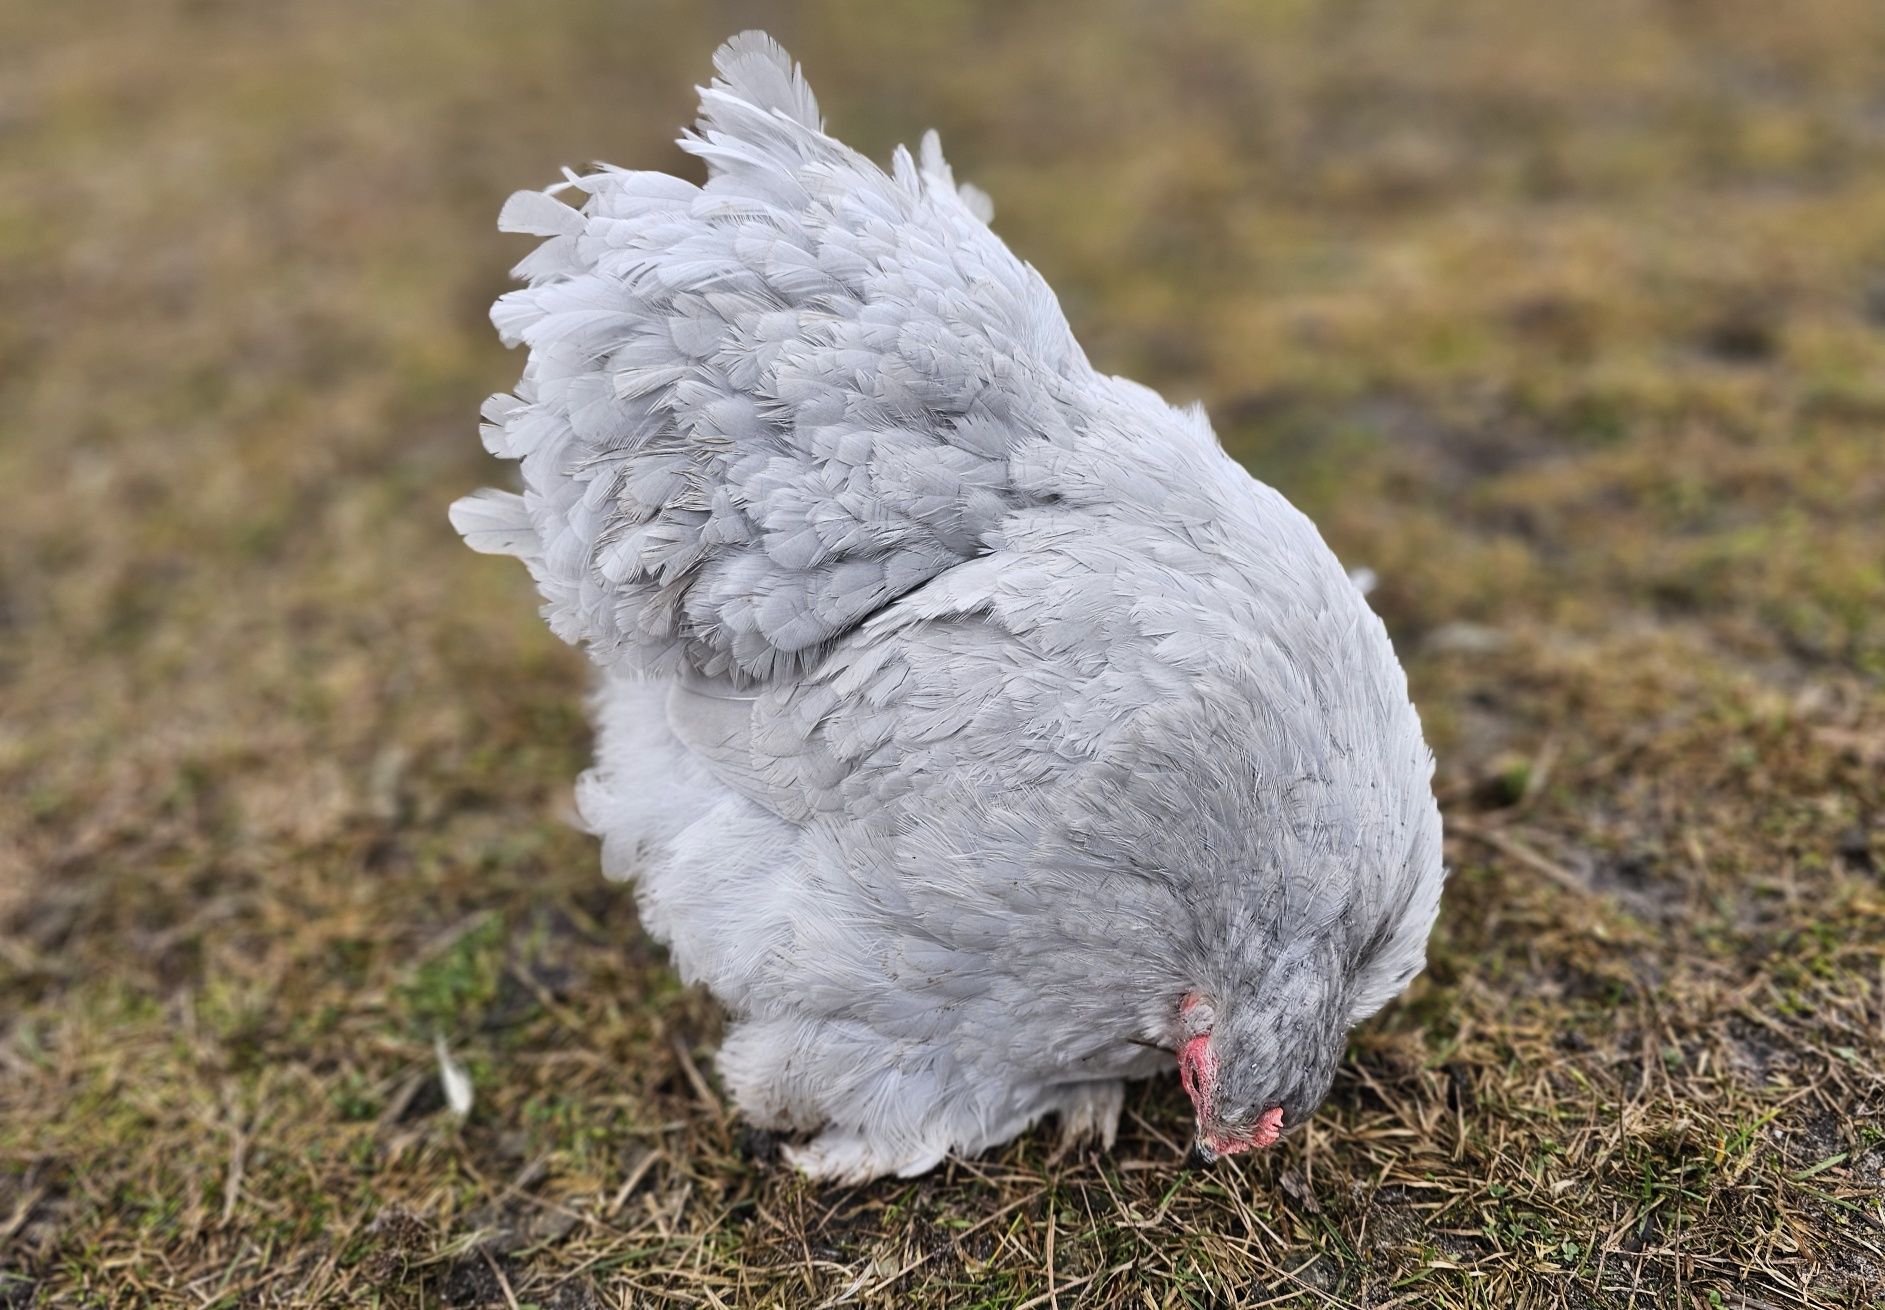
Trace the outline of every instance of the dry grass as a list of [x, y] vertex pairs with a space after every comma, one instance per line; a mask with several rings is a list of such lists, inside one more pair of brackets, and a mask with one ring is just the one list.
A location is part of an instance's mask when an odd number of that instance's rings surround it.
[[[1188, 4], [758, 6], [149, 0], [0, 9], [0, 983], [0, 1306], [480, 1305], [1337, 1306], [1815, 1306], [1877, 1303], [1885, 1257], [1885, 11], [1872, 0]], [[1373, 566], [1440, 756], [1455, 871], [1427, 978], [1358, 1038], [1324, 1114], [1287, 1147], [1195, 1177], [1174, 1170], [1185, 1118], [1175, 1086], [1141, 1088], [1116, 1152], [1055, 1162], [1044, 1134], [920, 1181], [821, 1191], [749, 1156], [711, 1081], [712, 1007], [679, 987], [563, 813], [585, 750], [581, 661], [539, 629], [521, 571], [464, 552], [445, 528], [444, 503], [492, 476], [472, 436], [477, 401], [515, 376], [481, 319], [518, 247], [491, 231], [503, 193], [585, 159], [685, 168], [666, 142], [717, 39], [763, 16], [808, 63], [834, 125], [875, 152], [937, 123], [962, 173], [996, 195], [999, 229], [1057, 285], [1097, 361], [1211, 405], [1226, 441], [1321, 520], [1344, 559]], [[479, 1102], [462, 1126], [442, 1106], [433, 1036], [469, 1065]]]

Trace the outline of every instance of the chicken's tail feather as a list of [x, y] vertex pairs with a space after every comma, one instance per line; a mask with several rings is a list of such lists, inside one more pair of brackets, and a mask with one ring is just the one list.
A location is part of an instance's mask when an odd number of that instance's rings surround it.
[[551, 627], [613, 668], [664, 675], [687, 670], [754, 683], [798, 675], [855, 627], [939, 575], [994, 549], [1011, 517], [1047, 506], [1118, 498], [1113, 481], [1071, 474], [1063, 455], [1098, 425], [1142, 436], [1164, 420], [1089, 368], [1049, 288], [986, 228], [980, 196], [958, 189], [933, 135], [884, 171], [823, 132], [817, 102], [792, 59], [764, 33], [746, 32], [721, 46], [696, 124], [680, 143], [708, 164], [704, 187], [664, 174], [607, 168], [509, 198], [500, 227], [543, 239], [515, 270], [527, 285], [500, 298], [491, 313], [501, 338], [530, 352], [517, 388], [486, 403], [483, 436], [490, 453], [519, 463], [523, 496], [484, 492], [455, 504], [451, 519], [475, 549], [523, 557], [542, 593]]
[[[761, 110], [780, 114], [813, 131], [822, 130], [822, 118], [814, 95], [793, 58], [765, 31], [747, 30], [729, 39], [716, 52], [712, 60], [719, 77], [709, 90], [722, 91]], [[715, 126], [711, 102], [703, 101], [703, 127]]]

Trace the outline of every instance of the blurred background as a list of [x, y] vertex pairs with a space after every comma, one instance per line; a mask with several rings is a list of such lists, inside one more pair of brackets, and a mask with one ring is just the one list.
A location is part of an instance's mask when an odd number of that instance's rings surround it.
[[[817, 1304], [1170, 1305], [1866, 1304], [1885, 1281], [1885, 782], [1885, 7], [1872, 0], [1396, 0], [838, 4], [82, 1], [0, 6], [0, 1306]], [[523, 570], [463, 550], [444, 520], [453, 497], [503, 477], [476, 440], [477, 405], [517, 376], [484, 317], [528, 243], [493, 229], [503, 196], [594, 160], [697, 174], [671, 143], [720, 39], [763, 24], [802, 60], [834, 133], [875, 157], [937, 126], [958, 175], [993, 194], [996, 231], [1050, 280], [1096, 365], [1207, 406], [1227, 446], [1315, 517], [1346, 564], [1371, 568], [1437, 754], [1454, 870], [1428, 976], [1356, 1039], [1324, 1115], [1286, 1147], [1197, 1178], [1175, 1173], [1185, 1111], [1174, 1086], [1137, 1091], [1116, 1152], [1056, 1161], [1045, 1133], [922, 1182], [818, 1192], [756, 1159], [712, 1084], [713, 1007], [677, 984], [566, 815], [586, 749], [583, 659], [544, 632]], [[461, 1122], [439, 1095], [435, 1039], [466, 1064], [478, 1101]]]

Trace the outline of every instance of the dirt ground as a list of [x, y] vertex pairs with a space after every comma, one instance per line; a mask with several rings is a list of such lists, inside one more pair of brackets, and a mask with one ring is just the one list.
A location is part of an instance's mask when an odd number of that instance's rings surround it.
[[[168, 0], [0, 5], [0, 1307], [424, 1306], [1565, 1307], [1863, 1306], [1885, 1298], [1885, 7], [1874, 0], [1607, 0], [825, 5]], [[834, 130], [876, 155], [937, 125], [959, 173], [995, 196], [997, 230], [1055, 286], [1096, 364], [1207, 405], [1227, 445], [1316, 517], [1346, 563], [1370, 566], [1438, 756], [1453, 871], [1427, 975], [1355, 1039], [1322, 1115], [1278, 1149], [1181, 1174], [1187, 1108], [1173, 1078], [1135, 1090], [1117, 1149], [1055, 1160], [1051, 1130], [916, 1181], [821, 1189], [771, 1163], [715, 1090], [713, 1006], [678, 983], [567, 816], [586, 748], [583, 659], [542, 629], [523, 570], [463, 550], [444, 521], [451, 498], [503, 476], [476, 441], [478, 403], [517, 375], [483, 318], [528, 243], [493, 230], [504, 194], [592, 160], [693, 171], [670, 143], [720, 38], [763, 22], [804, 61]], [[440, 1093], [435, 1039], [467, 1067], [477, 1103], [461, 1123]]]

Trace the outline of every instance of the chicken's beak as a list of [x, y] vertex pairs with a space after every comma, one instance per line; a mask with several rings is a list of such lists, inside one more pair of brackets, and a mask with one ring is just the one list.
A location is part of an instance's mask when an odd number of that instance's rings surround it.
[[1184, 1167], [1189, 1170], [1203, 1170], [1213, 1165], [1218, 1158], [1218, 1153], [1198, 1139], [1194, 1140], [1184, 1160]]

